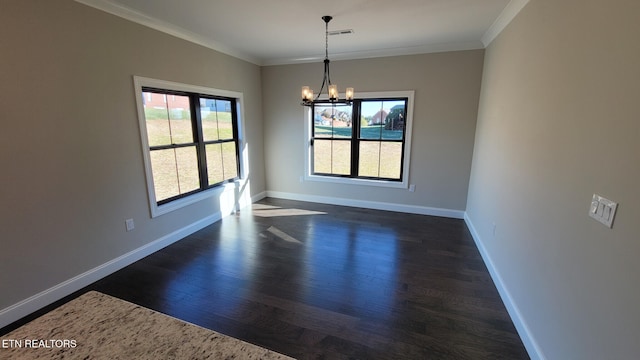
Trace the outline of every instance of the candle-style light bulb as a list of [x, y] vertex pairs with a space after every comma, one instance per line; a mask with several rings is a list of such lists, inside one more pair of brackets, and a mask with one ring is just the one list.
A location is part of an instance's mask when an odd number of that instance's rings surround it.
[[303, 86], [301, 92], [302, 101], [303, 100], [307, 100], [309, 99], [309, 95], [310, 89], [308, 86]]
[[346, 100], [351, 101], [353, 100], [354, 96], [354, 88], [350, 87], [348, 88], [346, 88], [345, 96]]
[[330, 100], [337, 100], [338, 98], [338, 94], [337, 85], [329, 85], [328, 91]]

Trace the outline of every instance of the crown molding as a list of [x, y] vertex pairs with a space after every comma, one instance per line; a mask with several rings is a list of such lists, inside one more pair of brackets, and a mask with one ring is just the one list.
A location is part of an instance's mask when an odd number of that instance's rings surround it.
[[77, 2], [142, 25], [165, 33], [208, 48], [252, 63], [258, 65], [263, 64], [257, 59], [240, 52], [187, 30], [159, 19], [145, 15], [137, 11], [108, 0], [74, 0]]
[[[147, 15], [109, 0], [74, 0], [82, 4], [179, 38], [260, 66], [295, 64], [321, 61], [325, 57], [320, 55], [300, 58], [258, 59], [225, 45], [165, 21]], [[409, 55], [454, 51], [481, 49], [486, 48], [506, 27], [530, 0], [511, 0], [491, 26], [484, 34], [480, 41], [457, 43], [427, 44], [409, 47], [389, 49], [378, 49], [363, 51], [338, 53], [332, 54], [332, 60], [347, 60]]]
[[[474, 41], [470, 42], [443, 43], [439, 44], [426, 44], [417, 46], [385, 49], [379, 49], [360, 51], [336, 53], [331, 54], [331, 61], [364, 59], [386, 57], [414, 55], [444, 52], [484, 49], [483, 44], [479, 41]], [[263, 62], [262, 66], [282, 65], [321, 62], [325, 55], [317, 55], [301, 58], [288, 58], [270, 59]]]
[[503, 10], [498, 17], [490, 27], [484, 34], [481, 39], [481, 40], [484, 45], [484, 47], [488, 47], [491, 43], [509, 24], [519, 13], [527, 4], [530, 0], [511, 0]]

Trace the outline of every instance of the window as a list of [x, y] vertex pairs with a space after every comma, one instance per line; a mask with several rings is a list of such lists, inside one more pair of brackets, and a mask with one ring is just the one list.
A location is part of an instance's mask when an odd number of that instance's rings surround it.
[[239, 133], [239, 113], [241, 94], [233, 92], [199, 87], [150, 79], [134, 77], [139, 117], [152, 216], [156, 216], [197, 201], [210, 194], [210, 189], [218, 188], [240, 178]]
[[400, 92], [370, 93], [361, 94], [351, 105], [323, 103], [316, 104], [310, 108], [307, 117], [309, 140], [306, 179], [311, 180], [406, 188], [408, 183], [408, 171], [413, 98], [413, 91]]

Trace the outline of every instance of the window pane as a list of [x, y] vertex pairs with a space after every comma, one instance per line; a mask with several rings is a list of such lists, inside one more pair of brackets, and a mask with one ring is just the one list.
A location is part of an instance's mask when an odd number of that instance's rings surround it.
[[385, 101], [377, 100], [367, 101], [363, 100], [361, 107], [361, 123], [360, 138], [365, 139], [386, 139], [400, 140], [403, 136], [405, 113], [405, 100], [389, 100]]
[[385, 123], [384, 129], [382, 133], [382, 139], [387, 140], [402, 140], [404, 135], [404, 131], [406, 115], [406, 107], [405, 101], [388, 101], [383, 103], [390, 108], [389, 114], [387, 116]]
[[221, 139], [233, 139], [232, 116], [232, 104], [230, 100], [226, 100], [204, 98], [200, 99], [201, 116], [203, 128], [203, 136], [205, 141], [213, 141]]
[[180, 144], [193, 143], [193, 131], [190, 110], [189, 97], [176, 95], [166, 95], [171, 131], [172, 144]]
[[178, 168], [179, 182], [181, 193], [185, 193], [199, 189], [200, 185], [199, 180], [199, 175], [197, 155], [196, 146], [191, 147], [179, 148], [175, 149], [176, 153]]
[[313, 168], [314, 166], [313, 172], [318, 173], [323, 173], [327, 174], [331, 173], [331, 140], [323, 140], [315, 139], [313, 146], [314, 159]]
[[180, 194], [179, 190], [174, 149], [169, 149], [167, 150], [159, 150], [151, 151], [150, 155], [153, 175], [153, 179], [156, 201], [161, 201]]
[[193, 133], [191, 119], [189, 100], [187, 96], [174, 95], [151, 92], [143, 92], [145, 118], [146, 122], [148, 141], [150, 146], [161, 146], [163, 145], [193, 143]]
[[380, 167], [380, 141], [364, 141], [360, 143], [359, 152], [359, 163], [358, 176], [373, 177], [379, 177]]
[[322, 140], [316, 139], [313, 146], [314, 156], [314, 172], [319, 173], [341, 175], [349, 175], [351, 167], [351, 141], [335, 140]]
[[402, 142], [382, 142], [380, 154], [381, 158], [380, 165], [380, 177], [385, 178], [396, 179], [400, 179], [401, 174], [402, 160]]
[[186, 147], [184, 148], [157, 150], [150, 151], [150, 155], [154, 182], [154, 188], [156, 197], [156, 201], [161, 201], [171, 197], [186, 193], [195, 190], [199, 188], [199, 183], [196, 147]]
[[218, 128], [216, 100], [214, 99], [200, 99], [200, 108], [202, 124], [203, 136], [205, 141], [217, 140], [219, 139], [218, 132]]
[[235, 142], [227, 142], [222, 144], [222, 155], [224, 171], [224, 180], [232, 179], [238, 176], [238, 170], [236, 152], [236, 146]]
[[314, 117], [314, 137], [319, 137], [350, 138], [352, 135], [352, 105], [324, 105], [320, 104], [313, 107]]
[[218, 127], [219, 135], [219, 139], [223, 140], [228, 139], [233, 139], [233, 129], [232, 122], [231, 105], [231, 101], [225, 100], [216, 100], [217, 108]]
[[210, 144], [206, 145], [206, 156], [209, 185], [213, 185], [234, 178], [238, 176], [238, 169], [236, 153], [236, 147], [235, 142], [224, 142], [226, 143]]
[[367, 101], [363, 100], [361, 104], [361, 123], [360, 138], [365, 139], [380, 139], [382, 136], [382, 132], [384, 128], [384, 122], [388, 114], [388, 109], [384, 109], [384, 102], [379, 100], [371, 101]]
[[217, 184], [224, 180], [224, 175], [222, 163], [222, 153], [221, 144], [210, 144], [206, 146], [206, 157], [208, 176], [209, 185]]
[[400, 173], [402, 157], [402, 142], [385, 142], [367, 141], [360, 143], [359, 154], [359, 171], [358, 176], [373, 177], [377, 177], [391, 179], [400, 179]]
[[149, 145], [154, 146], [171, 144], [171, 140], [168, 113], [166, 106], [166, 98], [164, 94], [161, 94], [149, 92], [143, 92], [145, 118]]

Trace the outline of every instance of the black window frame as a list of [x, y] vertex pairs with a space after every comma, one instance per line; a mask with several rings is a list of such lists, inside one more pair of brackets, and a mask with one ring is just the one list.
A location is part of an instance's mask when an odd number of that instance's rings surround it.
[[[161, 206], [222, 185], [225, 183], [230, 183], [234, 182], [240, 178], [241, 174], [239, 130], [238, 121], [238, 106], [236, 98], [188, 91], [177, 90], [148, 86], [141, 86], [142, 93], [150, 92], [156, 94], [184, 96], [189, 98], [189, 102], [191, 119], [191, 124], [193, 135], [193, 142], [189, 143], [172, 144], [152, 146], [148, 144], [149, 155], [152, 151], [190, 147], [195, 147], [197, 156], [198, 168], [199, 188], [194, 190], [182, 193], [159, 201], [156, 198], [156, 205]], [[204, 140], [204, 136], [202, 122], [200, 100], [205, 99], [229, 101], [231, 105], [230, 107], [233, 138], [229, 139]], [[206, 145], [228, 143], [233, 142], [235, 146], [236, 167], [235, 172], [236, 176], [211, 184], [209, 182], [206, 152]], [[155, 192], [155, 178], [153, 191]]]
[[[405, 121], [411, 121], [407, 115], [410, 104], [410, 99], [407, 95], [398, 97], [394, 96], [375, 97], [359, 98], [354, 99], [351, 105], [351, 122], [352, 126], [351, 137], [334, 137], [332, 132], [332, 137], [321, 136], [315, 137], [315, 111], [316, 105], [324, 108], [336, 105], [326, 101], [320, 101], [312, 105], [310, 109], [311, 113], [310, 120], [310, 134], [309, 145], [311, 150], [310, 157], [310, 175], [325, 177], [368, 180], [372, 181], [401, 183], [404, 182], [406, 144], [407, 134], [407, 123], [402, 127], [402, 140], [387, 139], [383, 139], [382, 135], [377, 139], [369, 139], [361, 137], [361, 125], [362, 102], [369, 102], [404, 101], [404, 116]], [[359, 175], [360, 147], [360, 142], [380, 142], [401, 143], [400, 173], [398, 178], [393, 178], [366, 176]], [[350, 141], [350, 147], [351, 151], [350, 174], [346, 175], [340, 174], [317, 172], [315, 170], [314, 154], [315, 148], [315, 140]]]

